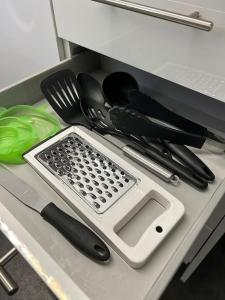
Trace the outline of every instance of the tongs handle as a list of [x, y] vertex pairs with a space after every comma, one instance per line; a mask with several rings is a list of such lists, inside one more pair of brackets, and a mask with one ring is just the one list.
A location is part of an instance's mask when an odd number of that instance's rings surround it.
[[133, 109], [128, 108], [124, 107], [119, 107], [115, 106], [109, 111], [112, 122], [115, 127], [127, 134], [133, 135], [141, 137], [145, 136], [146, 137], [150, 137], [159, 138], [163, 140], [168, 140], [175, 143], [183, 145], [183, 144], [198, 148], [202, 147], [206, 139], [205, 137], [195, 134], [176, 129], [154, 122], [150, 120], [144, 115]]
[[202, 136], [205, 136], [208, 132], [206, 128], [181, 116], [170, 110], [160, 103], [151, 97], [137, 90], [133, 90], [128, 93], [129, 107], [134, 109], [143, 114], [166, 122], [177, 127], [186, 132], [186, 131], [190, 133]]
[[173, 172], [185, 181], [191, 184], [199, 189], [204, 190], [208, 187], [208, 185], [207, 181], [201, 178], [195, 174], [195, 172], [184, 166], [178, 162], [169, 157], [165, 157], [150, 147], [149, 147], [145, 149], [147, 155], [156, 162], [157, 162], [169, 170]]
[[215, 176], [211, 170], [196, 156], [193, 152], [186, 147], [182, 145], [175, 144], [165, 141], [164, 142], [164, 143], [169, 150], [179, 159], [186, 165], [198, 174], [203, 178], [208, 181], [214, 181], [215, 177]]

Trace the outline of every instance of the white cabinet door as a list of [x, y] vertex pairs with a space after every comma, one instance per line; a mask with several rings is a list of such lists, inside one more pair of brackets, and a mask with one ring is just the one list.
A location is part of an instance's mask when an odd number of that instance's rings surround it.
[[51, 6], [49, 0], [22, 0], [18, 1], [8, 0], [0, 0], [0, 38], [1, 42], [0, 49], [0, 88], [1, 88], [30, 75], [38, 72], [46, 68], [56, 64], [59, 60], [59, 55]]
[[133, 2], [172, 11], [181, 14], [188, 15], [195, 11], [199, 11], [202, 19], [213, 21], [214, 25], [213, 30], [209, 32], [156, 18], [131, 11], [88, 0], [53, 0], [57, 30], [60, 37], [119, 60], [195, 90], [225, 102], [225, 7], [224, 0], [209, 1], [197, 0], [179, 0], [175, 1], [163, 0], [133, 0]]

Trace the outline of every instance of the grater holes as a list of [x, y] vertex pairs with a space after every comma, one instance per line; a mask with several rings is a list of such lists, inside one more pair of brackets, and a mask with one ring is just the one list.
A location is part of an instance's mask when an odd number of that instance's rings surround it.
[[63, 176], [64, 174], [65, 173], [61, 170], [57, 170], [57, 174], [60, 176]]
[[92, 199], [96, 199], [97, 197], [92, 193], [88, 193], [90, 194], [86, 194]]
[[98, 194], [102, 194], [103, 193], [101, 189], [97, 188], [96, 187], [96, 191]]
[[83, 169], [84, 167], [84, 165], [80, 163], [78, 165], [79, 168]]
[[104, 173], [108, 178], [110, 175], [111, 174], [107, 171], [104, 171]]
[[106, 199], [105, 198], [101, 196], [100, 198], [99, 196], [99, 200], [103, 203], [106, 203]]
[[122, 188], [124, 186], [123, 183], [122, 183], [118, 181], [118, 183], [117, 181], [118, 186]]
[[75, 182], [74, 185], [78, 188], [84, 188], [84, 186], [81, 182], [77, 181], [79, 182]]
[[86, 196], [87, 195], [86, 191], [82, 190], [80, 190], [80, 192], [82, 196]]
[[76, 157], [73, 159], [77, 162], [81, 162], [81, 159], [78, 157]]
[[112, 188], [113, 192], [117, 193], [118, 191], [118, 189], [116, 187], [112, 186]]
[[[87, 143], [81, 138], [77, 138], [77, 134], [73, 133], [58, 142], [47, 151], [47, 149], [40, 154], [39, 159], [45, 162], [45, 167], [52, 170], [53, 174], [57, 172], [57, 173], [61, 178], [72, 190], [77, 192], [83, 200], [91, 206], [97, 213], [102, 213], [123, 195], [135, 182], [132, 177], [103, 154]], [[93, 202], [100, 204], [98, 209], [93, 203]], [[127, 177], [130, 182], [124, 182]], [[60, 164], [55, 166], [55, 162]]]
[[89, 191], [93, 191], [93, 187], [89, 185], [86, 185], [86, 187]]
[[100, 170], [96, 168], [95, 170], [97, 174], [101, 174], [101, 171]]
[[63, 166], [63, 168], [65, 171], [70, 172], [71, 170], [71, 168], [68, 164], [67, 166]]
[[110, 198], [112, 197], [112, 194], [110, 192], [106, 191], [106, 195]]
[[93, 203], [96, 208], [99, 209], [101, 206], [99, 203], [94, 201]]
[[87, 174], [87, 172], [83, 170], [81, 170], [80, 173], [84, 176], [88, 175]]
[[105, 181], [105, 178], [104, 177], [99, 175], [98, 177], [100, 181]]
[[114, 184], [114, 182], [111, 178], [107, 178], [107, 179], [110, 184]]
[[102, 186], [104, 189], [108, 189], [108, 185], [107, 185], [104, 183], [102, 183]]

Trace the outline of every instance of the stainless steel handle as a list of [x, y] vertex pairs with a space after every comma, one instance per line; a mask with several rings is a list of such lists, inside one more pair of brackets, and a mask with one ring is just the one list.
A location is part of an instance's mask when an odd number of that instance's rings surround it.
[[13, 295], [18, 289], [18, 287], [16, 283], [13, 279], [4, 268], [3, 266], [9, 262], [18, 252], [16, 249], [17, 248], [13, 248], [1, 258], [0, 259], [0, 283], [7, 293], [9, 295]]
[[18, 287], [14, 280], [12, 278], [2, 266], [0, 266], [0, 283], [7, 293], [9, 295], [11, 295], [15, 293], [18, 289]]
[[129, 146], [124, 146], [123, 148], [122, 146], [123, 153], [128, 157], [132, 159], [144, 167], [151, 172], [159, 177], [165, 181], [173, 184], [176, 185], [179, 183], [179, 177], [172, 172], [159, 165], [153, 161], [149, 159]]
[[3, 266], [7, 264], [14, 256], [18, 254], [18, 252], [16, 248], [15, 247], [13, 248], [8, 252], [1, 258], [0, 259], [0, 265]]
[[92, 0], [92, 1], [116, 7], [143, 14], [158, 18], [169, 21], [181, 24], [187, 26], [196, 28], [201, 30], [208, 31], [212, 30], [213, 26], [213, 22], [211, 21], [204, 20], [199, 18], [200, 17], [199, 12], [194, 12], [188, 16], [188, 15], [179, 14], [174, 12], [169, 11], [143, 5], [138, 4], [131, 2], [120, 0]]

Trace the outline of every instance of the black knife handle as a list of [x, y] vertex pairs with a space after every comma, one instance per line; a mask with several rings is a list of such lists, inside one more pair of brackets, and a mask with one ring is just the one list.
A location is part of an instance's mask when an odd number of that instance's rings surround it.
[[49, 203], [41, 212], [41, 216], [52, 225], [66, 238], [67, 238], [70, 243], [81, 251], [85, 254], [94, 259], [100, 261], [106, 261], [110, 258], [110, 254], [109, 250], [103, 241], [92, 231], [87, 227], [61, 210], [53, 203]]
[[182, 145], [174, 144], [169, 142], [165, 142], [166, 147], [178, 158], [189, 167], [203, 178], [208, 181], [213, 181], [215, 180], [215, 176], [211, 170], [196, 156], [193, 152], [186, 147]]

